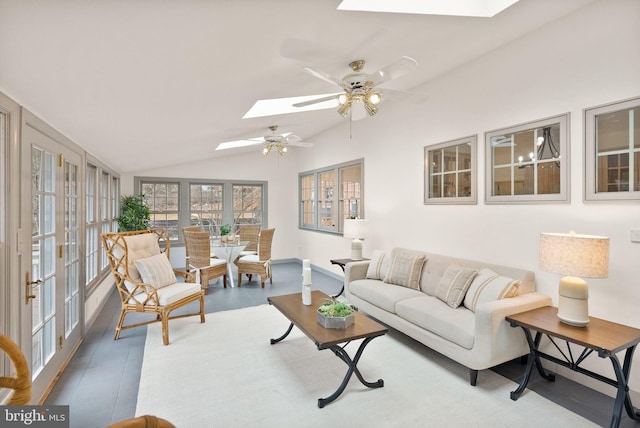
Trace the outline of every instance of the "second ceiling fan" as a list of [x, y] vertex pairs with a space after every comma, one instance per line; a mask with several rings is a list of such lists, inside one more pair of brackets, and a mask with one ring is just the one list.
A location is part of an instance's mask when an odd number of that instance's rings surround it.
[[258, 137], [220, 143], [216, 149], [217, 150], [222, 150], [250, 146], [259, 144], [263, 146], [262, 153], [266, 156], [273, 150], [277, 151], [280, 155], [284, 155], [288, 151], [288, 146], [305, 147], [313, 147], [312, 143], [303, 142], [299, 136], [290, 133], [280, 134], [276, 134], [278, 127], [277, 125], [268, 126], [272, 133], [262, 137]]

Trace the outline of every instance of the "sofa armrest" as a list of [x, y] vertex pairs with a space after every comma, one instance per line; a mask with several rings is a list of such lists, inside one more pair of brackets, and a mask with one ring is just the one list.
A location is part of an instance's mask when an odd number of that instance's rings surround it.
[[[475, 331], [476, 343], [482, 353], [498, 359], [502, 355], [507, 355], [519, 348], [520, 356], [528, 353], [528, 346], [520, 329], [513, 329], [505, 319], [507, 316], [541, 307], [551, 305], [551, 297], [537, 292], [530, 292], [515, 297], [488, 302], [478, 305], [476, 309]], [[512, 358], [519, 356], [515, 354]]]
[[369, 264], [369, 260], [353, 262], [348, 263], [345, 267], [345, 271], [344, 282], [347, 285], [352, 281], [360, 279], [365, 279]]

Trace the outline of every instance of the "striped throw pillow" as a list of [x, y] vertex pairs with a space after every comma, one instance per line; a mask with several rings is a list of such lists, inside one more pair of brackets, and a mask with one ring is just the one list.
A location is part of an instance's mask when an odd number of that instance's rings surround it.
[[473, 280], [468, 290], [464, 299], [464, 306], [474, 312], [479, 304], [487, 302], [515, 296], [517, 294], [520, 281], [500, 275], [488, 268], [483, 268], [478, 271], [477, 275]]
[[162, 253], [150, 257], [136, 260], [134, 262], [140, 274], [143, 283], [149, 284], [153, 286], [157, 289], [176, 283], [176, 277], [172, 267], [166, 255]]

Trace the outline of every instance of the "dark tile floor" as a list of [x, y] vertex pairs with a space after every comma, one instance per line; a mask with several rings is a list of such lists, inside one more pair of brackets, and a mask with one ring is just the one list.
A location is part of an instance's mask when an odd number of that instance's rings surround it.
[[[100, 428], [135, 415], [136, 402], [146, 334], [146, 326], [123, 331], [119, 340], [114, 341], [113, 336], [120, 306], [118, 297], [115, 291], [109, 298], [101, 312], [45, 402], [52, 405], [61, 404], [70, 405], [70, 427], [75, 428]], [[206, 297], [205, 309], [207, 313], [265, 304], [268, 296], [299, 292], [301, 281], [301, 265], [297, 263], [283, 263], [273, 265], [274, 285], [267, 283], [263, 290], [255, 279], [239, 288], [225, 288], [212, 282], [209, 293]], [[609, 426], [613, 404], [612, 398], [559, 376], [551, 384], [533, 373], [528, 387], [541, 395], [603, 426]], [[337, 293], [342, 287], [338, 266], [337, 273], [333, 276], [313, 271], [313, 288], [332, 294]], [[496, 367], [495, 371], [515, 381], [521, 377], [524, 367], [515, 361]], [[640, 426], [624, 414], [620, 426], [625, 428]], [[125, 321], [134, 321], [137, 314], [132, 314]], [[482, 382], [482, 371], [477, 381]]]

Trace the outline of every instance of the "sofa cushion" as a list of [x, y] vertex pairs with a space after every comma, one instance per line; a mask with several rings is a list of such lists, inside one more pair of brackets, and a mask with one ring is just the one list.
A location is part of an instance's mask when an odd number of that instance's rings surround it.
[[391, 313], [395, 313], [396, 303], [405, 299], [424, 295], [419, 291], [410, 289], [405, 287], [384, 283], [378, 280], [363, 279], [353, 281], [348, 285], [350, 293], [374, 305]]
[[475, 320], [475, 314], [469, 310], [463, 307], [454, 310], [446, 304], [438, 299], [423, 294], [422, 296], [403, 300], [397, 303], [396, 308], [397, 315], [404, 319], [441, 337], [467, 349], [472, 349], [474, 342]]
[[366, 278], [370, 279], [374, 279], [383, 280], [387, 274], [392, 257], [389, 253], [379, 250], [374, 250], [372, 256], [371, 260], [367, 269]]
[[478, 304], [510, 297], [513, 297], [517, 291], [519, 281], [508, 277], [499, 275], [494, 271], [488, 268], [481, 268], [478, 272], [471, 284], [464, 298], [464, 306], [474, 312]]
[[423, 255], [415, 255], [403, 252], [398, 252], [393, 255], [392, 262], [388, 272], [384, 279], [385, 283], [395, 284], [417, 290], [420, 290], [420, 278], [425, 258]]
[[135, 265], [139, 272], [143, 283], [151, 285], [158, 289], [176, 283], [176, 276], [170, 263], [167, 257], [163, 252], [147, 258], [139, 259], [134, 261]]
[[456, 264], [452, 264], [447, 269], [441, 279], [436, 290], [436, 297], [446, 303], [452, 308], [456, 308], [461, 305], [465, 297], [465, 295], [470, 285], [477, 273], [477, 270], [472, 268], [467, 268]]

